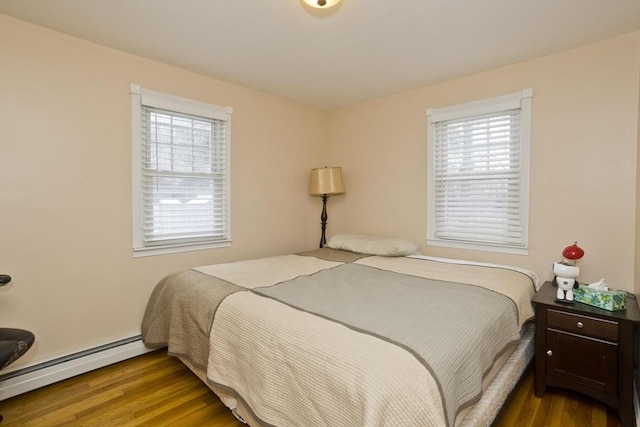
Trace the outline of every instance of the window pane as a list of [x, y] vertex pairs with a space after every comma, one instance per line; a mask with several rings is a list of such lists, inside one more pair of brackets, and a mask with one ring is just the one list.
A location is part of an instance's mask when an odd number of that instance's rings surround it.
[[151, 245], [182, 240], [192, 241], [202, 239], [212, 240], [225, 238], [227, 221], [226, 190], [226, 121], [199, 117], [144, 106], [143, 111], [143, 140], [142, 153], [143, 231], [144, 241]]

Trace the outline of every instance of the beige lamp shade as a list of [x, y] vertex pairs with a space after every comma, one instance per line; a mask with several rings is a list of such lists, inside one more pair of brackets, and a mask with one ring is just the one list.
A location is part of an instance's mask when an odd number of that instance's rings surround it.
[[311, 169], [311, 173], [310, 188], [309, 192], [311, 196], [333, 195], [346, 193], [345, 192], [342, 176], [341, 167], [326, 167], [322, 168]]

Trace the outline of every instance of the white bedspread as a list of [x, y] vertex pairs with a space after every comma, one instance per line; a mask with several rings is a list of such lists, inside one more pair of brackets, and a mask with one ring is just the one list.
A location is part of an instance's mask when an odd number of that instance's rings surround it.
[[292, 308], [272, 300], [254, 295], [245, 297], [235, 294], [226, 299], [220, 307], [211, 336], [212, 345], [207, 373], [208, 379], [219, 386], [224, 385], [235, 391], [264, 423], [279, 426], [442, 426], [446, 424], [438, 388], [428, 371], [409, 353], [399, 347], [369, 335], [359, 333], [333, 322], [319, 323], [316, 316]]

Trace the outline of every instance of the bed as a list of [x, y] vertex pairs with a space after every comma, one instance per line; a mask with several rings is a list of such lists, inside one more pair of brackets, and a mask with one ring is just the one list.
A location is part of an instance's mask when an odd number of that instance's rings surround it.
[[412, 254], [416, 248], [406, 241], [346, 235], [333, 238], [327, 247], [315, 251], [205, 266], [174, 273], [158, 282], [149, 300], [142, 324], [143, 341], [150, 347], [168, 346], [169, 354], [179, 357], [241, 420], [252, 426], [489, 426], [533, 357], [532, 297], [539, 284], [533, 272], [513, 267], [428, 257]]

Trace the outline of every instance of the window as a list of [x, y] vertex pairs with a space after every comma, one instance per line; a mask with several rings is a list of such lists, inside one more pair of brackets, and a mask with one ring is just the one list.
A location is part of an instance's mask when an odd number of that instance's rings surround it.
[[230, 245], [230, 128], [231, 108], [213, 105], [143, 89], [136, 85], [131, 85], [132, 103], [133, 226], [133, 244], [134, 256], [142, 256]]
[[427, 110], [428, 126], [428, 149], [429, 163], [427, 241], [429, 245], [523, 254], [527, 253], [528, 241], [529, 158], [530, 118], [532, 91], [528, 89], [519, 93], [448, 107]]

